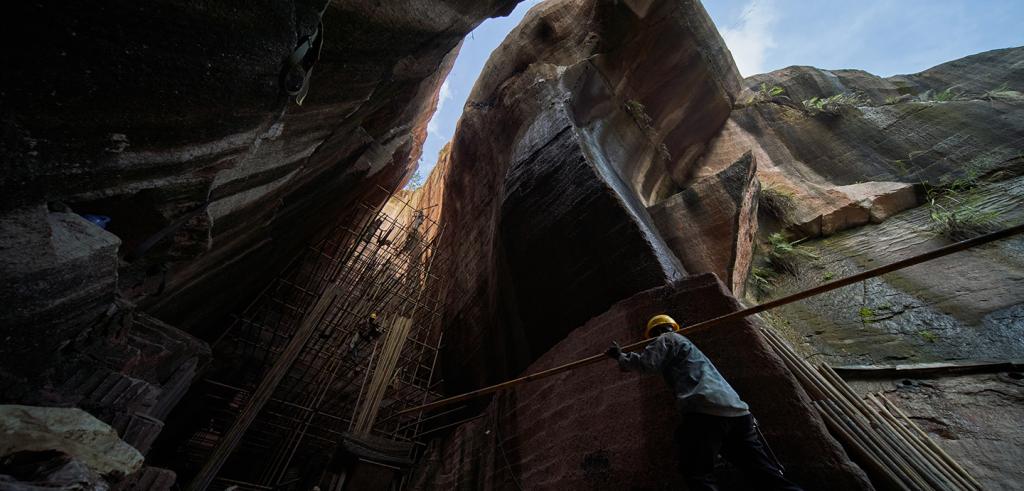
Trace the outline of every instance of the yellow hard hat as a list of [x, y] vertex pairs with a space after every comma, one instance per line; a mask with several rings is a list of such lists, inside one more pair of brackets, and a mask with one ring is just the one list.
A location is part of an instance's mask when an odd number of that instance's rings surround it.
[[644, 331], [644, 338], [650, 338], [650, 334], [653, 329], [660, 326], [667, 325], [671, 326], [672, 330], [676, 331], [680, 329], [679, 324], [674, 319], [667, 315], [663, 314], [659, 314], [651, 318], [648, 322]]

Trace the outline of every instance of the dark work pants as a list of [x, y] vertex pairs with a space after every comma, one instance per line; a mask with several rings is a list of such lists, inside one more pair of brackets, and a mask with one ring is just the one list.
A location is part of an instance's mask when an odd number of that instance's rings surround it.
[[783, 472], [769, 453], [755, 428], [752, 416], [724, 417], [695, 413], [685, 415], [675, 435], [675, 440], [681, 451], [680, 470], [690, 491], [717, 490], [713, 472], [715, 460], [719, 454], [742, 471], [752, 489], [799, 491], [801, 488], [783, 477]]

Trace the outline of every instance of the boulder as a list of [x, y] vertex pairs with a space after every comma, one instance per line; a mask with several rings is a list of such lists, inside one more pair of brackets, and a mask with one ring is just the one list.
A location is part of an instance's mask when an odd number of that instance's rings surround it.
[[64, 349], [78, 338], [88, 336], [94, 323], [113, 304], [116, 287], [118, 262], [116, 253], [120, 242], [117, 237], [76, 214], [62, 211], [51, 212], [42, 204], [0, 212], [0, 294], [8, 306], [0, 311], [0, 325], [4, 325], [4, 339], [0, 346], [0, 377], [5, 372], [18, 376], [34, 376], [52, 372]]
[[679, 193], [653, 206], [649, 210], [660, 232], [689, 273], [714, 273], [723, 279], [734, 295], [742, 297], [753, 254], [753, 245], [757, 230], [757, 200], [759, 185], [755, 178], [756, 166], [752, 154], [748, 152], [735, 163], [717, 174], [698, 180]]
[[134, 472], [142, 466], [143, 458], [139, 452], [120, 439], [112, 428], [80, 409], [13, 405], [0, 405], [0, 458], [21, 451], [39, 452], [55, 450], [68, 455], [101, 475], [125, 476]]

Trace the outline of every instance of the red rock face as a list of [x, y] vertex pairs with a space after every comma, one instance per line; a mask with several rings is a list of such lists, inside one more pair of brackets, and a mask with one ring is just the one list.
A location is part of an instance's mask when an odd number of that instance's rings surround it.
[[645, 5], [558, 1], [537, 6], [494, 54], [473, 91], [453, 141], [441, 217], [450, 235], [442, 245], [447, 256], [458, 259], [444, 276], [451, 282], [446, 312], [449, 347], [445, 357], [446, 376], [452, 390], [471, 387], [515, 374], [576, 326], [633, 293], [679, 278], [685, 270], [655, 229], [646, 206], [679, 190], [675, 175], [685, 175], [699, 150], [724, 121], [731, 107], [731, 88], [738, 87], [738, 77], [721, 41], [698, 2], [650, 2]]
[[748, 153], [735, 163], [718, 174], [696, 181], [683, 191], [651, 207], [650, 212], [660, 232], [674, 252], [682, 261], [687, 270], [693, 272], [713, 272], [726, 281], [729, 288], [736, 296], [742, 296], [753, 253], [753, 241], [757, 231], [757, 198], [759, 186], [755, 178], [756, 168], [752, 155]]
[[[460, 427], [448, 438], [434, 443], [417, 472], [416, 489], [515, 489], [514, 479], [524, 489], [678, 489], [682, 485], [671, 437], [678, 422], [670, 393], [660, 377], [621, 373], [611, 360], [523, 385], [495, 396], [481, 418]], [[788, 470], [788, 475], [807, 489], [872, 489], [862, 472], [847, 461], [844, 451], [827, 433], [805, 394], [760, 337], [757, 321], [742, 321], [722, 325], [691, 338], [716, 364], [762, 423], [764, 434]], [[735, 310], [739, 306], [715, 276], [702, 274], [673, 285], [645, 291], [622, 301], [574, 331], [524, 371], [530, 374], [601, 352], [613, 341], [633, 342], [652, 313], [667, 313], [687, 325]], [[740, 484], [734, 472], [725, 472], [722, 481], [734, 483], [731, 489], [757, 489], [756, 483]]]

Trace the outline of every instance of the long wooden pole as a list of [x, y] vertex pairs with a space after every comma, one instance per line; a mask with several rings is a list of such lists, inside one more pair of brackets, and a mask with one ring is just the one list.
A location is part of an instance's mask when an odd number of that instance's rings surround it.
[[[692, 334], [706, 330], [717, 325], [740, 319], [778, 307], [898, 270], [1012, 236], [1024, 232], [1024, 223], [1002, 230], [959, 242], [889, 264], [830, 282], [793, 294], [749, 308], [740, 310], [698, 323], [680, 330], [680, 334]], [[608, 358], [602, 353], [559, 366], [472, 391], [401, 411], [398, 414], [429, 410], [493, 393], [528, 382], [544, 378], [598, 362]], [[644, 347], [654, 339], [647, 339], [624, 346], [622, 350], [634, 350]]]

